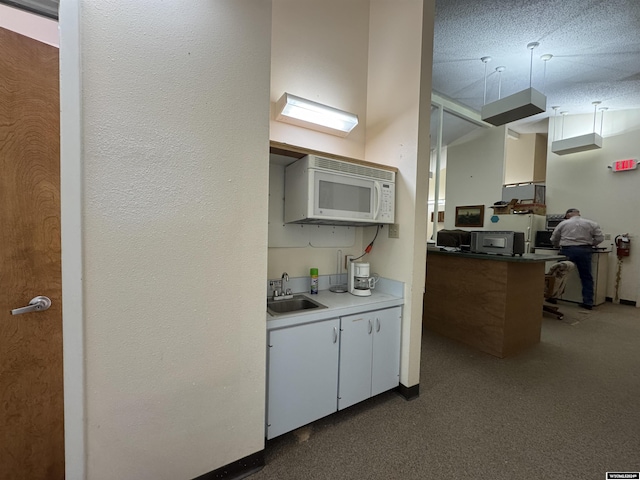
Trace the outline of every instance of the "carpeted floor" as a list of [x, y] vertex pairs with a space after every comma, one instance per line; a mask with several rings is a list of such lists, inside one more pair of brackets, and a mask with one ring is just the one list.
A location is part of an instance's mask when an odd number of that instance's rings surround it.
[[640, 471], [640, 308], [606, 303], [589, 312], [571, 304], [559, 302], [565, 319], [544, 318], [541, 343], [513, 358], [499, 359], [430, 332], [423, 334], [420, 397], [409, 402], [394, 392], [388, 392], [267, 442], [265, 467], [250, 479], [308, 480], [319, 479], [484, 479], [499, 480], [538, 479], [604, 479], [607, 471]]

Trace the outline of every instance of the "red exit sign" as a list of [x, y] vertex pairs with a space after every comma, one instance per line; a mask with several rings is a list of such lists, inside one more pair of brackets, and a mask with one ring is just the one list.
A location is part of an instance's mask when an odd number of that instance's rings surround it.
[[624, 160], [619, 160], [614, 162], [611, 168], [615, 172], [633, 170], [637, 168], [638, 162], [636, 159], [626, 159]]

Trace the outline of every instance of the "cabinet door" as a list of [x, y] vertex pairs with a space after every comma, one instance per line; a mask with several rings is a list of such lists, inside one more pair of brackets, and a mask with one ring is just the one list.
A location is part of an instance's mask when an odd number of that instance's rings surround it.
[[371, 394], [372, 340], [374, 326], [372, 313], [341, 317], [340, 360], [338, 397], [338, 409], [342, 409], [369, 398]]
[[267, 423], [267, 439], [272, 438], [302, 426], [337, 411], [336, 397], [338, 381], [339, 331], [340, 322], [337, 318], [319, 322], [271, 331], [268, 332]]
[[395, 307], [374, 312], [373, 353], [371, 397], [378, 394], [397, 387], [399, 383], [400, 359], [401, 311], [401, 307]]

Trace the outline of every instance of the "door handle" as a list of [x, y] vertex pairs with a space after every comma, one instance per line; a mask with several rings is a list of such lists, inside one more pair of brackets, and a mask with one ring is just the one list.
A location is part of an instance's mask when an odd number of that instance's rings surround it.
[[47, 310], [51, 305], [51, 301], [48, 297], [44, 296], [37, 296], [30, 301], [28, 306], [17, 308], [12, 310], [11, 313], [13, 315], [17, 315], [31, 312], [35, 312]]
[[381, 188], [380, 184], [376, 181], [374, 184], [374, 190], [375, 194], [374, 205], [373, 220], [377, 220], [380, 212], [381, 200], [382, 195], [381, 192]]

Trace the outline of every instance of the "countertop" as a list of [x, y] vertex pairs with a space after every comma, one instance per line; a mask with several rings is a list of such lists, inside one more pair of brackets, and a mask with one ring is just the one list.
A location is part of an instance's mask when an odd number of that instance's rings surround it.
[[405, 304], [403, 298], [373, 290], [371, 296], [365, 297], [356, 296], [349, 293], [335, 293], [328, 290], [322, 290], [317, 294], [312, 295], [307, 293], [301, 294], [327, 307], [323, 309], [315, 309], [274, 316], [267, 313], [267, 330], [289, 327], [342, 316], [355, 314], [397, 306]]
[[518, 255], [513, 256], [483, 253], [477, 253], [454, 251], [441, 250], [439, 247], [427, 247], [427, 255], [447, 255], [456, 257], [471, 258], [477, 259], [521, 263], [529, 263], [567, 260], [566, 256], [555, 254], [524, 253], [522, 256]]
[[[610, 247], [593, 247], [592, 249], [592, 253], [595, 254], [606, 254], [611, 253], [612, 249], [611, 245]], [[535, 247], [536, 254], [538, 251], [551, 252], [555, 252], [557, 255], [560, 250], [560, 248], [552, 247]]]

